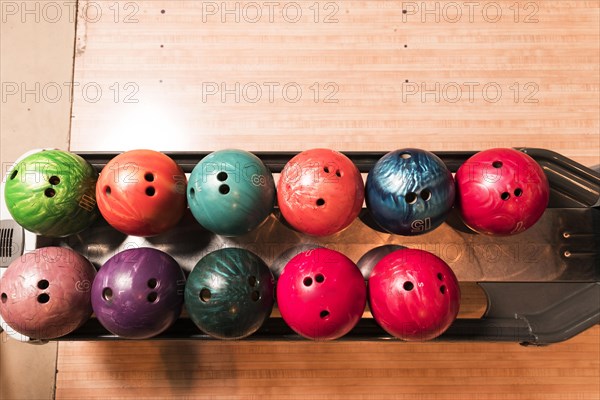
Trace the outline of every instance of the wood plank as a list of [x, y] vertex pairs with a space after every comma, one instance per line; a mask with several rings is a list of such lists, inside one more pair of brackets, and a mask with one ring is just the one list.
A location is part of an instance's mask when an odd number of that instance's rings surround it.
[[[319, 145], [344, 150], [387, 150], [410, 146], [438, 150], [475, 150], [493, 147], [540, 147], [555, 150], [587, 165], [600, 164], [600, 128], [599, 5], [598, 1], [565, 0], [476, 2], [477, 6], [467, 6], [467, 2], [437, 1], [428, 6], [434, 13], [425, 13], [424, 2], [392, 2], [388, 0], [330, 2], [295, 1], [303, 16], [295, 23], [294, 9], [285, 2], [272, 10], [261, 2], [127, 1], [106, 4], [81, 0], [75, 63], [71, 150], [122, 150], [144, 147], [166, 150], [213, 150], [230, 146], [256, 150], [298, 151]], [[100, 5], [103, 16], [96, 22], [91, 4]], [[238, 13], [225, 14], [225, 8]]]
[[595, 327], [568, 341], [547, 347], [524, 347], [511, 343], [468, 343], [334, 342], [330, 343], [296, 342], [203, 342], [187, 341], [61, 342], [59, 346], [57, 384], [57, 399], [142, 398], [195, 398], [319, 399], [323, 398], [366, 399], [386, 398], [397, 399], [421, 398], [436, 399], [595, 399], [600, 391], [600, 327]]
[[[533, 392], [517, 398], [514, 394], [483, 393], [461, 394], [460, 398], [466, 400], [517, 400], [521, 399], [534, 400], [597, 400], [598, 397], [596, 392], [586, 393], [579, 392], [573, 395], [569, 394], [551, 394]], [[427, 393], [423, 395], [416, 393], [403, 394], [401, 393], [388, 393], [384, 398], [392, 400], [408, 400], [421, 399], [444, 400], [457, 400], [454, 393], [443, 393], [434, 395]], [[230, 395], [195, 394], [191, 395], [184, 395], [186, 399], [203, 400], [201, 399], [220, 400], [230, 400], [243, 399], [260, 400], [266, 398], [270, 398], [262, 395], [250, 395], [246, 394], [238, 395]], [[329, 395], [311, 395], [303, 397], [304, 399], [319, 400], [345, 400], [349, 398], [345, 395], [327, 394]], [[131, 398], [126, 396], [131, 390], [126, 388], [110, 391], [107, 395], [114, 400]], [[378, 400], [383, 397], [379, 394], [366, 394], [353, 398], [364, 400]], [[152, 399], [163, 400], [165, 397], [155, 396], [153, 392], [147, 391], [143, 398], [150, 400]], [[71, 395], [70, 392], [65, 394], [64, 399], [78, 399], [77, 392]], [[283, 400], [292, 399], [296, 397], [281, 394], [274, 398]], [[177, 395], [171, 395], [174, 399]]]

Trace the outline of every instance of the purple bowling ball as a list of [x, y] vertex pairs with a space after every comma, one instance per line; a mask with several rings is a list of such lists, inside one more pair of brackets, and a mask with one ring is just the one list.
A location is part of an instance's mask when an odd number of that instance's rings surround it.
[[92, 306], [97, 319], [110, 332], [120, 337], [132, 339], [145, 339], [159, 334], [171, 326], [180, 315], [184, 298], [185, 278], [183, 272], [177, 262], [168, 254], [152, 248], [139, 248], [122, 251], [111, 258], [99, 269], [92, 286]]

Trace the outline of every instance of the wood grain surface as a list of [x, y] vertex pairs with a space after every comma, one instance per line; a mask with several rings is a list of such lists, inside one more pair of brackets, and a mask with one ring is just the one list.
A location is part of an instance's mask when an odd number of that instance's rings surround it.
[[[71, 150], [123, 150], [142, 147], [163, 150], [210, 150], [232, 146], [252, 150], [299, 150], [320, 146], [344, 150], [384, 150], [412, 146], [435, 150], [475, 150], [498, 146], [550, 148], [587, 165], [600, 164], [599, 31], [600, 4], [595, 1], [483, 1], [469, 7], [466, 2], [379, 1], [312, 1], [281, 2], [272, 10], [264, 2], [208, 1], [141, 1], [95, 2], [80, 0], [75, 59], [71, 139]], [[443, 343], [411, 344], [396, 342], [201, 342], [185, 341], [61, 342], [59, 346], [56, 399], [368, 399], [509, 400], [600, 399], [600, 330], [597, 326], [567, 342], [542, 348], [496, 343]], [[483, 311], [479, 294], [467, 291], [463, 311], [478, 316]], [[294, 23], [299, 8], [303, 16]]]
[[[373, 342], [311, 342], [307, 340], [286, 342], [157, 341], [83, 342], [59, 342], [56, 382], [56, 399], [274, 399], [389, 399], [476, 400], [597, 399], [600, 394], [600, 327], [595, 327], [566, 342], [546, 347], [524, 347], [514, 343], [406, 343], [395, 341]], [[460, 318], [480, 318], [486, 309], [486, 296], [475, 283], [462, 282]]]
[[600, 354], [599, 329], [596, 327], [567, 342], [546, 347], [523, 347], [516, 344], [446, 343], [412, 344], [397, 342], [333, 342], [329, 343], [297, 342], [200, 342], [184, 341], [152, 342], [81, 342], [59, 343], [56, 399], [262, 399], [353, 399], [512, 400], [597, 399], [600, 392], [599, 358]]
[[80, 0], [75, 61], [71, 150], [120, 150], [145, 147], [161, 150], [212, 150], [225, 147], [238, 147], [250, 150], [300, 150], [321, 145], [341, 150], [387, 150], [412, 146], [435, 150], [479, 150], [492, 147], [539, 147], [555, 150], [589, 166], [600, 163], [600, 111], [599, 1], [572, 0], [455, 2], [451, 1], [320, 1], [270, 2], [168, 0], [102, 2]]

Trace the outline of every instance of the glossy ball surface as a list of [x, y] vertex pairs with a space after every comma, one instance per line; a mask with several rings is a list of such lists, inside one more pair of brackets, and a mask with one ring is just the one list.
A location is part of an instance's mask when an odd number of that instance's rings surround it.
[[256, 255], [246, 250], [237, 248], [227, 248], [212, 252], [201, 259], [194, 268], [188, 278], [185, 291], [185, 297], [186, 307], [192, 320], [202, 331], [211, 336], [221, 339], [240, 339], [248, 336], [257, 331], [270, 316], [274, 301], [274, 278], [266, 264]]
[[460, 298], [460, 289], [456, 278], [452, 270], [443, 260], [426, 251], [411, 249], [400, 249], [384, 257], [374, 268], [368, 282], [369, 304], [374, 318], [382, 328], [395, 337], [409, 341], [422, 341], [432, 339], [442, 334], [455, 320], [459, 310]]
[[283, 169], [278, 184], [278, 205], [285, 220], [296, 230], [314, 236], [327, 236], [338, 232], [349, 226], [356, 218], [360, 212], [364, 199], [364, 186], [360, 172], [350, 159], [341, 153], [328, 149], [313, 149], [301, 152], [290, 160]]
[[107, 222], [116, 229], [128, 235], [141, 236], [153, 236], [164, 232], [175, 226], [182, 217], [186, 209], [186, 199], [185, 195], [186, 179], [184, 172], [171, 158], [162, 153], [150, 150], [133, 150], [121, 154], [112, 159], [102, 170], [98, 181], [96, 195], [100, 212]]
[[184, 299], [185, 277], [178, 263], [168, 254], [152, 248], [136, 248], [123, 251], [110, 258], [99, 270], [92, 287], [92, 306], [97, 319], [110, 332], [120, 337], [132, 339], [143, 339], [155, 336], [169, 328], [180, 315]]
[[12, 262], [0, 280], [0, 313], [7, 324], [17, 332], [34, 339], [54, 339], [65, 335], [75, 330], [88, 320], [92, 313], [90, 290], [95, 273], [95, 269], [89, 261], [79, 254], [67, 248], [57, 247], [45, 247], [21, 256]]
[[366, 183], [366, 204], [376, 223], [385, 230], [391, 233], [409, 236], [423, 234], [435, 229], [444, 222], [453, 206], [455, 197], [455, 190], [454, 181], [451, 173], [442, 160], [432, 153], [421, 149], [407, 148], [391, 152], [382, 157], [374, 166], [368, 175]]
[[475, 231], [490, 235], [510, 235], [522, 232], [534, 225], [543, 214], [548, 204], [550, 191], [548, 181], [541, 167], [528, 155], [513, 149], [498, 148], [479, 152], [467, 160], [459, 169], [456, 174], [457, 192], [457, 207], [465, 224]]
[[333, 250], [322, 248], [313, 249], [296, 255], [285, 267], [277, 285], [277, 298], [279, 309], [284, 320], [295, 332], [307, 338], [317, 340], [332, 340], [344, 336], [356, 325], [362, 316], [366, 303], [366, 285], [361, 273], [355, 264], [343, 254]]
[[55, 237], [62, 237], [78, 233], [91, 225], [98, 215], [98, 210], [96, 206], [95, 190], [98, 174], [90, 164], [78, 155], [69, 152], [58, 150], [44, 150], [25, 157], [14, 166], [8, 174], [5, 189], [5, 198], [7, 207], [14, 220], [27, 230], [40, 235]]
[[187, 196], [190, 209], [198, 222], [207, 229], [217, 234], [227, 236], [238, 236], [248, 233], [260, 225], [272, 212], [275, 200], [275, 187], [273, 177], [270, 171], [258, 157], [247, 151], [232, 149], [213, 152], [200, 161], [194, 169], [190, 177], [187, 190]]

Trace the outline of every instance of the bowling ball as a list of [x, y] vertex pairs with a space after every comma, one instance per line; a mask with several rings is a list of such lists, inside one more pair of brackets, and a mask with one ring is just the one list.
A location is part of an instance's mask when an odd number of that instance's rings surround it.
[[479, 152], [467, 160], [458, 170], [456, 174], [457, 190], [457, 207], [465, 224], [475, 231], [490, 235], [510, 235], [522, 232], [534, 225], [540, 218], [548, 205], [550, 189], [547, 179], [541, 167], [528, 155], [513, 149], [498, 148]]
[[113, 256], [100, 268], [92, 286], [92, 306], [97, 319], [109, 332], [121, 337], [131, 339], [143, 339], [155, 336], [169, 328], [180, 315], [183, 303], [183, 292], [185, 285], [185, 277], [178, 263], [169, 255], [159, 250], [150, 248], [135, 248], [123, 251]]
[[89, 261], [74, 251], [67, 248], [57, 247], [45, 247], [23, 255], [12, 262], [0, 280], [0, 314], [7, 324], [18, 333], [36, 339], [54, 339], [65, 335], [75, 330], [88, 320], [92, 313], [90, 290], [95, 273], [95, 269]]
[[218, 339], [240, 339], [248, 336], [257, 331], [270, 316], [274, 301], [274, 278], [266, 264], [257, 256], [251, 252], [244, 249], [234, 248], [225, 248], [213, 252], [200, 259], [193, 269], [188, 278], [185, 291], [185, 299], [186, 307], [194, 323], [205, 333]]
[[422, 341], [432, 339], [442, 334], [452, 323], [458, 314], [460, 299], [460, 290], [457, 279], [449, 266], [442, 260], [429, 252], [413, 249], [400, 249], [384, 257], [374, 268], [368, 282], [369, 304], [373, 316], [380, 326], [390, 334], [398, 338], [409, 341]]
[[352, 261], [344, 255], [336, 251], [324, 248], [318, 248], [298, 254], [286, 265], [278, 281], [277, 288], [277, 299], [282, 318], [297, 333], [307, 338], [317, 340], [332, 340], [344, 336], [356, 325], [361, 318], [366, 304], [366, 287], [365, 282], [360, 271]]
[[271, 172], [258, 157], [246, 151], [231, 149], [213, 152], [200, 161], [193, 170], [188, 184], [187, 195], [190, 210], [199, 223], [209, 230], [217, 234], [227, 236], [237, 236], [245, 234], [256, 228], [269, 216], [273, 209], [275, 198], [275, 189], [274, 182]]
[[408, 148], [390, 152], [378, 160], [368, 175], [366, 183], [366, 204], [376, 223], [387, 232], [408, 236], [423, 234], [436, 228], [443, 223], [453, 206], [455, 195], [455, 187], [451, 173], [442, 160], [432, 153], [421, 149]]
[[7, 207], [14, 220], [25, 229], [39, 235], [54, 237], [62, 237], [78, 233], [91, 225], [98, 215], [98, 210], [96, 206], [95, 189], [98, 174], [90, 164], [78, 155], [60, 150], [45, 150], [28, 155], [19, 161], [9, 172], [6, 180], [5, 191], [5, 199]]
[[285, 166], [281, 174], [278, 184], [278, 206], [285, 220], [296, 230], [314, 236], [328, 236], [343, 230], [353, 222], [361, 210], [364, 198], [364, 186], [360, 172], [354, 164], [343, 154], [333, 150], [325, 149], [314, 149], [304, 151], [292, 158]]
[[150, 150], [133, 150], [118, 155], [108, 162], [101, 172], [96, 189], [96, 195], [100, 212], [109, 224], [123, 233], [136, 236], [153, 236], [164, 232], [175, 226], [182, 217], [186, 209], [186, 200], [185, 196], [186, 178], [181, 168], [169, 157], [162, 153]]

